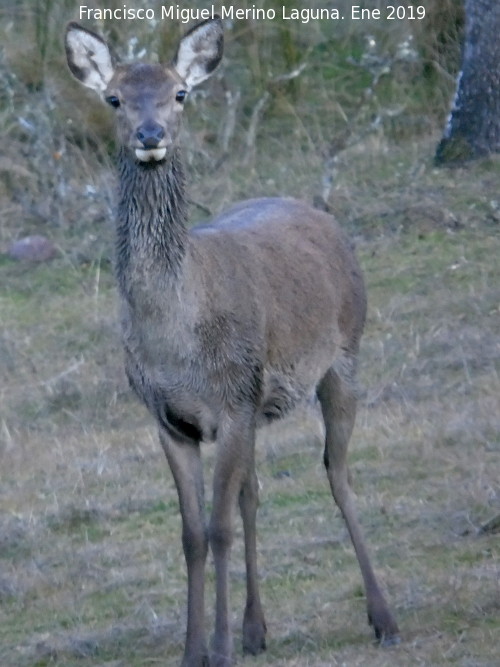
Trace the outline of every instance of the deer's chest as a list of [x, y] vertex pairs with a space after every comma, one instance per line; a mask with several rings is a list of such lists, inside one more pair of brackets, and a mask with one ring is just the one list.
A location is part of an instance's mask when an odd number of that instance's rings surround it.
[[208, 318], [194, 317], [184, 301], [171, 296], [174, 302], [163, 299], [149, 301], [141, 297], [136, 308], [134, 302], [126, 301], [123, 306], [122, 321], [127, 375], [133, 388], [159, 422], [180, 437], [184, 434], [192, 439], [214, 440], [221, 414], [228, 406], [237, 404], [243, 400], [256, 400], [259, 386], [257, 351], [253, 352], [247, 341], [236, 333], [237, 325], [227, 313], [213, 314]]
[[178, 331], [175, 337], [144, 331], [144, 327], [138, 327], [124, 341], [126, 370], [131, 386], [161, 425], [178, 438], [210, 441], [215, 438], [217, 422], [221, 407], [221, 402], [216, 392], [209, 389], [217, 383], [212, 382], [205, 365], [200, 362], [200, 355], [193, 352], [194, 342], [188, 344]]

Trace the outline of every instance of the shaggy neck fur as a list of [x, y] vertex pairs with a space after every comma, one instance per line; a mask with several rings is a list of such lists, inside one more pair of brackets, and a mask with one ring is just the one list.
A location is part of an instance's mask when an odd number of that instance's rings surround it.
[[187, 238], [186, 219], [186, 204], [184, 196], [184, 174], [178, 149], [161, 162], [140, 163], [128, 149], [121, 148], [118, 158], [119, 182], [119, 197], [117, 221], [117, 233], [116, 262], [117, 274], [120, 285], [125, 288], [126, 275], [135, 255], [146, 270], [158, 270], [173, 277], [178, 277], [186, 249]]

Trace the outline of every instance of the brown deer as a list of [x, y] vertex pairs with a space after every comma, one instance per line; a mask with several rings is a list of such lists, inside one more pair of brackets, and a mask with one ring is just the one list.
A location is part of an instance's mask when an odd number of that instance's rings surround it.
[[[66, 30], [66, 51], [70, 70], [81, 83], [97, 92], [115, 110], [119, 142], [119, 200], [116, 227], [116, 274], [121, 298], [123, 338], [127, 372], [131, 385], [158, 421], [160, 440], [175, 480], [182, 517], [182, 539], [188, 574], [187, 630], [183, 667], [233, 665], [233, 645], [229, 617], [229, 565], [235, 505], [239, 503], [244, 529], [247, 595], [243, 624], [243, 650], [254, 655], [265, 649], [266, 625], [259, 595], [256, 554], [256, 519], [258, 492], [254, 455], [256, 427], [279, 418], [316, 392], [326, 427], [324, 462], [334, 498], [344, 516], [358, 559], [366, 591], [368, 617], [378, 639], [385, 644], [397, 641], [398, 631], [371, 566], [348, 482], [346, 451], [354, 424], [356, 403], [354, 380], [357, 354], [365, 318], [366, 304], [362, 274], [350, 245], [332, 217], [292, 198], [267, 198], [242, 201], [203, 226], [187, 230], [184, 176], [177, 142], [184, 100], [191, 89], [212, 74], [222, 57], [223, 35], [221, 19], [213, 18], [193, 27], [180, 41], [172, 64], [116, 64], [103, 38], [72, 22]], [[209, 652], [204, 627], [204, 570], [209, 544], [213, 554], [216, 579], [215, 632]], [[212, 512], [206, 525], [200, 445], [206, 441], [216, 441]]]

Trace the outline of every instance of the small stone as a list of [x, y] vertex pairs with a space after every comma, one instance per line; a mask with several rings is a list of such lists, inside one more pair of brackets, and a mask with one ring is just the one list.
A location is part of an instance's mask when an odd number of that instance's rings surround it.
[[53, 258], [56, 254], [57, 250], [53, 243], [45, 237], [40, 235], [31, 235], [12, 242], [8, 249], [8, 256], [19, 261], [44, 262]]

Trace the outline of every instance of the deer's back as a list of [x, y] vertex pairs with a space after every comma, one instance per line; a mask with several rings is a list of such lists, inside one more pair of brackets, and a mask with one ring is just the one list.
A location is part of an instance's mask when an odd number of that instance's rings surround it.
[[266, 336], [270, 338], [269, 353], [273, 354], [273, 338], [289, 351], [313, 346], [317, 338], [327, 334], [335, 344], [346, 346], [355, 354], [364, 323], [366, 304], [362, 275], [351, 245], [332, 216], [317, 210], [300, 201], [286, 198], [263, 198], [240, 202], [212, 220], [210, 224], [192, 230], [192, 237], [206, 279], [217, 283], [211, 288], [237, 312], [241, 311], [242, 318], [250, 302], [266, 321]]

